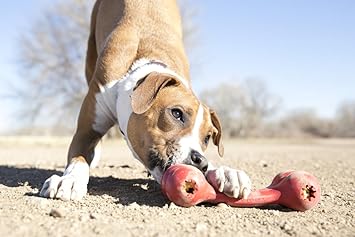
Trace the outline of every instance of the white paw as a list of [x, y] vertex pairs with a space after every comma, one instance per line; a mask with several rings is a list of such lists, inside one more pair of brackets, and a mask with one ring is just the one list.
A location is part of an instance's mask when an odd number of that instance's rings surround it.
[[206, 176], [208, 181], [214, 188], [220, 192], [222, 192], [228, 196], [236, 198], [247, 198], [251, 191], [251, 182], [249, 177], [244, 171], [238, 170], [233, 169], [228, 167], [223, 166], [218, 168], [207, 171]]
[[80, 200], [86, 195], [87, 191], [87, 186], [89, 179], [89, 166], [85, 163], [80, 162], [76, 162], [68, 166], [64, 172], [63, 176], [54, 175], [47, 179], [44, 184], [40, 192], [40, 196], [50, 198], [55, 198], [60, 199], [64, 201], [71, 200]]

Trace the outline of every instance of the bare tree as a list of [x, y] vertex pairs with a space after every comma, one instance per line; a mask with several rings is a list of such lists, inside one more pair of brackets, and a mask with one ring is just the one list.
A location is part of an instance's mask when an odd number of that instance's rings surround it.
[[319, 117], [314, 111], [309, 109], [305, 109], [294, 111], [290, 113], [282, 119], [279, 123], [279, 132], [284, 134], [287, 133], [289, 137], [300, 136], [321, 137], [325, 138], [330, 137], [355, 137], [355, 101], [348, 101], [339, 105], [335, 118], [329, 119]]
[[259, 79], [251, 78], [244, 81], [242, 85], [242, 91], [244, 91], [244, 97], [242, 111], [242, 116], [243, 130], [241, 130], [241, 135], [251, 135], [258, 136], [261, 130], [261, 126], [265, 119], [276, 113], [279, 108], [281, 103], [281, 99], [277, 96], [270, 93], [265, 83]]
[[355, 137], [355, 101], [348, 101], [343, 103], [342, 103], [339, 107], [337, 111], [336, 118], [335, 117], [336, 128], [335, 135], [341, 137]]
[[89, 22], [93, 1], [79, 0], [68, 0], [68, 1], [56, 3], [56, 5], [44, 11], [42, 17], [35, 21], [30, 30], [21, 36], [19, 43], [18, 61], [20, 66], [20, 74], [22, 78], [21, 86], [16, 86], [18, 97], [21, 102], [21, 114], [32, 126], [38, 120], [47, 125], [54, 125], [57, 127], [73, 127], [79, 106], [87, 90], [87, 86], [84, 77], [84, 59], [86, 52], [86, 43], [89, 32]]
[[[22, 35], [19, 42], [18, 59], [22, 81], [13, 86], [16, 93], [12, 97], [17, 99], [21, 105], [20, 112], [21, 118], [27, 118], [23, 122], [28, 126], [34, 127], [38, 121], [41, 125], [45, 124], [49, 127], [56, 128], [69, 128], [70, 130], [75, 126], [75, 122], [79, 109], [81, 103], [87, 91], [86, 81], [84, 77], [84, 66], [89, 28], [90, 16], [94, 0], [67, 0], [60, 1], [48, 9], [45, 9], [41, 17], [35, 21], [29, 31]], [[194, 34], [197, 28], [193, 22], [195, 15], [193, 8], [189, 8], [189, 2], [185, 0], [180, 2], [185, 36], [184, 41], [187, 45], [191, 45], [195, 39]]]
[[258, 129], [262, 124], [264, 120], [277, 111], [280, 104], [280, 99], [276, 96], [270, 93], [263, 81], [255, 79], [249, 79], [240, 84], [231, 83], [229, 84], [223, 84], [216, 88], [202, 92], [201, 95], [202, 100], [206, 102], [209, 106], [215, 109], [221, 118], [224, 130], [230, 136], [245, 136], [256, 135]]
[[244, 100], [244, 93], [239, 85], [235, 84], [222, 84], [218, 86], [218, 87], [203, 91], [200, 96], [202, 100], [218, 113], [222, 123], [224, 132], [229, 136], [234, 136], [239, 135], [242, 128], [242, 115]]
[[321, 137], [325, 138], [333, 136], [334, 132], [334, 124], [332, 120], [319, 117], [314, 110], [310, 109], [302, 109], [296, 110], [291, 112], [286, 116], [279, 122], [279, 134], [288, 137]]

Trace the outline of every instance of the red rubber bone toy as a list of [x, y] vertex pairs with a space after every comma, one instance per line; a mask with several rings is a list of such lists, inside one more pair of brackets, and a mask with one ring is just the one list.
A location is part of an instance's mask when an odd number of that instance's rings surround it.
[[271, 184], [267, 188], [252, 191], [247, 199], [238, 199], [229, 197], [215, 190], [207, 181], [201, 171], [194, 167], [189, 165], [178, 164], [170, 167], [164, 174], [162, 180], [162, 188], [163, 192], [171, 201], [180, 206], [188, 207], [196, 205], [202, 202], [217, 203], [225, 203], [231, 206], [238, 207], [255, 207], [264, 206], [270, 204], [278, 204], [292, 209], [298, 211], [305, 211], [315, 206], [320, 201], [320, 187], [316, 178], [307, 172], [301, 171], [288, 171], [280, 173], [275, 176]]

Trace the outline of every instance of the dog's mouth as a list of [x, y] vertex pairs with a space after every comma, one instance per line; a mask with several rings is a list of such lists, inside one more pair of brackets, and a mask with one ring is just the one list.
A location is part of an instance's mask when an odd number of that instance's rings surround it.
[[155, 149], [151, 149], [149, 153], [149, 161], [148, 165], [150, 170], [152, 170], [158, 167], [159, 168], [163, 171], [164, 171], [174, 163], [174, 161], [173, 156], [169, 157], [170, 158], [165, 158], [160, 152]]
[[177, 152], [170, 152], [170, 154], [161, 154], [158, 150], [153, 148], [153, 149], [150, 150], [149, 155], [149, 169], [152, 170], [156, 168], [158, 168], [164, 172], [172, 165], [176, 163], [177, 163], [178, 157], [179, 154], [174, 154]]

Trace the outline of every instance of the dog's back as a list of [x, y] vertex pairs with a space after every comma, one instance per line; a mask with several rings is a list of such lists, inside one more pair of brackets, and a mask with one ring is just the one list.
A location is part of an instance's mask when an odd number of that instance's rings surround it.
[[[183, 47], [181, 21], [178, 7], [175, 0], [146, 0], [142, 1], [136, 0], [98, 0], [95, 4], [92, 14], [91, 25], [91, 31], [89, 41], [87, 59], [87, 78], [89, 82], [92, 77], [98, 56], [104, 51], [107, 46], [108, 41], [114, 41], [115, 46], [129, 47], [130, 43], [132, 48], [136, 48], [134, 58], [128, 54], [125, 60], [130, 61], [141, 58], [148, 58], [160, 60], [168, 63], [171, 62], [171, 67], [175, 68], [179, 72], [188, 79], [188, 68], [186, 55]], [[171, 55], [174, 55], [175, 59], [180, 58], [182, 62], [172, 62]], [[126, 63], [127, 67], [122, 71], [127, 71], [130, 65]], [[121, 35], [126, 33], [126, 37]]]

